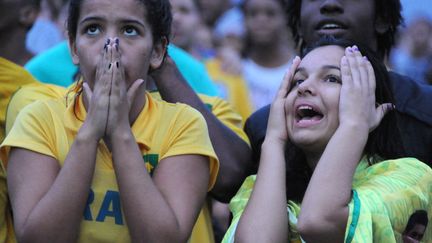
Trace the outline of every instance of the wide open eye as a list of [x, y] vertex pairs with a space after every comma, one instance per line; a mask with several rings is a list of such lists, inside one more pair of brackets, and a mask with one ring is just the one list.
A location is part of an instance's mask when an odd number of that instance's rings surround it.
[[100, 33], [101, 31], [99, 26], [94, 24], [90, 25], [85, 28], [85, 33], [89, 35], [96, 35]]
[[136, 28], [132, 26], [126, 26], [124, 29], [124, 34], [127, 36], [134, 36], [138, 35], [138, 32]]

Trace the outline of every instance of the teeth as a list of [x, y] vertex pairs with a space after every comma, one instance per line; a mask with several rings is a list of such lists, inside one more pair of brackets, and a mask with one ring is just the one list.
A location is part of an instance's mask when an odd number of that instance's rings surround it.
[[324, 29], [328, 29], [341, 28], [341, 26], [337, 24], [326, 24], [321, 27]]
[[303, 106], [299, 106], [298, 110], [302, 110], [306, 109], [309, 110], [313, 110], [313, 108], [309, 106], [301, 105]]

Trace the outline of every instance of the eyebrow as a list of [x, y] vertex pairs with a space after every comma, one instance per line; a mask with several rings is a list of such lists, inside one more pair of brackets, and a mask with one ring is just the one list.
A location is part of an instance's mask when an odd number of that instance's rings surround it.
[[[137, 20], [131, 19], [123, 19], [119, 21], [124, 24], [136, 24], [145, 27], [143, 23]], [[83, 23], [91, 21], [102, 21], [105, 19], [101, 17], [97, 17], [91, 16], [83, 19], [79, 24], [83, 24]]]
[[[335, 69], [340, 71], [340, 67], [332, 65], [325, 65], [321, 68], [324, 69]], [[294, 73], [294, 75], [298, 73], [299, 72], [306, 72], [306, 69], [302, 67], [298, 68], [297, 68]]]

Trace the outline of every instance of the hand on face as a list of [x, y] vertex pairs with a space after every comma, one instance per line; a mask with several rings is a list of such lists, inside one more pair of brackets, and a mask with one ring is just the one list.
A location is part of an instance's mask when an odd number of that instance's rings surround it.
[[293, 62], [290, 68], [286, 73], [274, 100], [271, 105], [270, 113], [268, 122], [266, 135], [266, 139], [274, 139], [281, 142], [285, 143], [288, 139], [287, 126], [286, 115], [285, 104], [290, 87], [295, 71], [299, 65], [301, 61], [300, 57], [296, 57]]
[[108, 52], [112, 52], [112, 58], [111, 62], [113, 71], [112, 73], [111, 90], [109, 98], [109, 108], [107, 125], [106, 134], [107, 137], [112, 137], [113, 133], [117, 130], [125, 128], [130, 128], [129, 113], [131, 109], [134, 98], [139, 86], [143, 83], [143, 79], [139, 79], [134, 82], [128, 90], [126, 86], [124, 66], [122, 64], [120, 60], [121, 56], [118, 39], [115, 39], [112, 45], [108, 46]]
[[357, 47], [355, 46], [346, 48], [345, 53], [341, 60], [342, 87], [341, 89], [339, 107], [339, 118], [340, 126], [349, 125], [354, 125], [355, 127], [364, 126], [370, 132], [377, 127], [387, 112], [393, 108], [393, 105], [389, 103], [383, 104], [376, 107], [375, 91], [376, 85], [376, 81], [373, 68], [371, 64], [366, 58], [362, 56]]
[[121, 55], [119, 47], [119, 40], [115, 38], [113, 39], [108, 39], [103, 49], [102, 56], [96, 70], [95, 84], [92, 91], [86, 82], [83, 84], [84, 92], [89, 103], [88, 115], [86, 120], [90, 120], [96, 136], [99, 139], [105, 136], [110, 137], [115, 130], [126, 127], [130, 128], [129, 119], [129, 112], [138, 87], [144, 82], [140, 78], [134, 82], [128, 91], [125, 82], [125, 72], [120, 60]]

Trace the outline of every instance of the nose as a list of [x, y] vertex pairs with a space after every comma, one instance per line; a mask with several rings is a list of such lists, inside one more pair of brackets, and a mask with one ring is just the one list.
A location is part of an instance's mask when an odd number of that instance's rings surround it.
[[315, 95], [315, 89], [313, 80], [309, 79], [307, 79], [298, 85], [297, 91], [298, 95], [298, 96], [311, 95]]
[[339, 0], [327, 0], [323, 1], [320, 7], [320, 10], [321, 14], [338, 13], [343, 13], [344, 11], [343, 6]]

